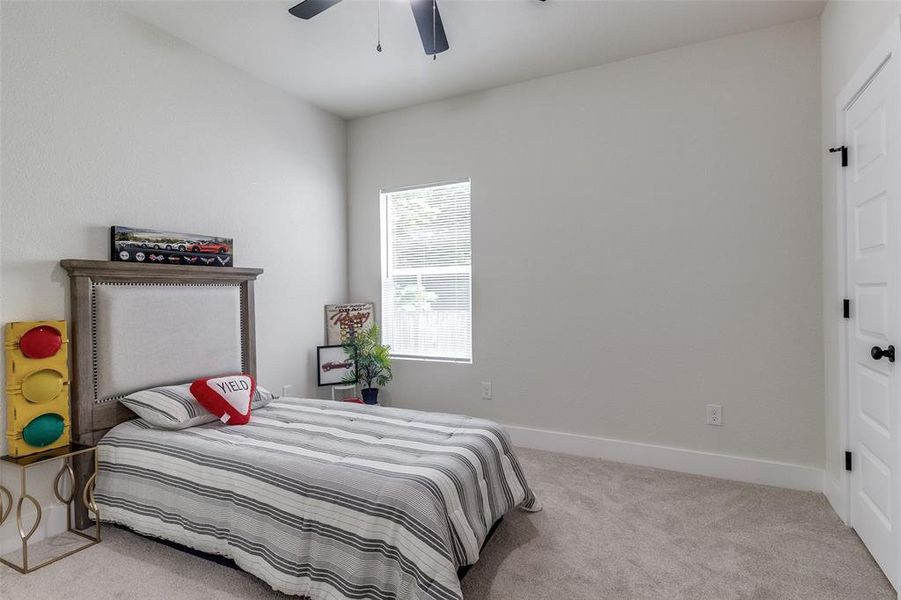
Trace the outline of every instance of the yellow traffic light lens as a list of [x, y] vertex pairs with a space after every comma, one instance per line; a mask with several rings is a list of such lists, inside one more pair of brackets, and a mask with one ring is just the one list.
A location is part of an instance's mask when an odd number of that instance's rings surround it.
[[64, 378], [63, 374], [58, 371], [51, 369], [43, 369], [30, 374], [22, 381], [22, 394], [25, 399], [34, 403], [41, 403], [50, 401], [58, 397], [63, 390]]

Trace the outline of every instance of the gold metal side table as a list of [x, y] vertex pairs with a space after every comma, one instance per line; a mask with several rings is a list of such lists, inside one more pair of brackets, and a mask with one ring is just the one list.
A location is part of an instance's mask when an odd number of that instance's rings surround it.
[[[0, 562], [23, 574], [29, 573], [96, 544], [101, 541], [99, 510], [94, 501], [93, 492], [97, 474], [98, 460], [96, 447], [71, 444], [67, 446], [28, 456], [20, 457], [2, 456], [1, 461], [20, 467], [20, 493], [16, 506], [16, 519], [18, 532], [22, 542], [22, 564], [18, 565], [0, 557]], [[56, 498], [66, 506], [67, 531], [85, 539], [87, 543], [53, 558], [48, 559], [35, 566], [28, 566], [28, 543], [40, 524], [42, 516], [42, 510], [38, 501], [27, 492], [27, 473], [30, 468], [56, 459], [62, 459], [62, 465], [54, 479], [52, 489]], [[86, 482], [82, 491], [82, 501], [95, 518], [94, 535], [89, 535], [73, 528], [73, 505], [76, 495], [76, 479], [72, 464], [75, 458], [93, 452], [93, 472]], [[0, 526], [4, 523], [12, 511], [13, 499], [8, 489], [0, 485]], [[22, 512], [26, 499], [34, 506], [36, 511], [35, 520], [30, 529], [26, 530]], [[69, 480], [69, 491], [64, 495], [62, 486], [65, 479]]]

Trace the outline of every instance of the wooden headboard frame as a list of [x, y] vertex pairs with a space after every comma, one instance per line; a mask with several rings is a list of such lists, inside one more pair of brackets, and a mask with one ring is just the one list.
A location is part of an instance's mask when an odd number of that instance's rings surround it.
[[158, 265], [86, 260], [63, 260], [59, 263], [68, 272], [70, 283], [70, 354], [72, 358], [71, 392], [72, 440], [78, 443], [93, 445], [111, 428], [124, 421], [131, 419], [135, 416], [118, 402], [96, 403], [94, 387], [93, 358], [95, 354], [92, 326], [92, 288], [97, 283], [187, 285], [228, 285], [240, 287], [241, 307], [241, 339], [244, 371], [256, 376], [255, 314], [254, 305], [254, 281], [264, 270], [255, 268], [230, 268], [172, 265]]

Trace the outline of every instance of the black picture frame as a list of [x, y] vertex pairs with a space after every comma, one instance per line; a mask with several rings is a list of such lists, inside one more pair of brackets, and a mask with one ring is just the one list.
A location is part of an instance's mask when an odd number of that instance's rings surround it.
[[[356, 377], [356, 363], [354, 359], [347, 356], [342, 345], [325, 345], [323, 346], [317, 346], [317, 383], [319, 387], [324, 387], [342, 384], [343, 375], [352, 370]], [[340, 366], [343, 365], [350, 364], [350, 366]], [[326, 376], [324, 381], [323, 375]], [[334, 366], [337, 362], [338, 366]]]

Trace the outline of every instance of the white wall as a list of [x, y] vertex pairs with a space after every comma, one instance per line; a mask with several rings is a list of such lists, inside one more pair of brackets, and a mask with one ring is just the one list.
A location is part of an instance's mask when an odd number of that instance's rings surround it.
[[[842, 325], [840, 304], [843, 288], [839, 279], [839, 256], [837, 238], [836, 158], [822, 151], [821, 156], [822, 163], [823, 263], [823, 306], [825, 357], [826, 492], [839, 514], [846, 518], [843, 484], [845, 443], [841, 431], [841, 411], [839, 348], [840, 333]], [[827, 4], [821, 16], [821, 124], [823, 147], [839, 145], [844, 141], [837, 138], [835, 123], [835, 98], [875, 44], [901, 13], [901, 1], [873, 2], [833, 1]]]
[[[315, 394], [315, 373], [310, 352], [323, 338], [323, 304], [344, 300], [347, 294], [345, 205], [345, 122], [264, 84], [105, 4], [2, 2], [2, 140], [1, 321], [60, 318], [66, 315], [66, 277], [57, 262], [63, 258], [108, 259], [108, 227], [114, 224], [231, 236], [235, 238], [236, 265], [266, 268], [257, 283], [258, 359], [260, 383], [278, 392], [283, 384], [293, 384], [296, 394]], [[5, 466], [3, 476], [6, 481], [17, 474]]]
[[[398, 361], [387, 396], [394, 405], [466, 413], [536, 428], [614, 438], [819, 467], [823, 465], [820, 166], [818, 21], [809, 20], [352, 121], [349, 126], [350, 291], [353, 301], [380, 299], [378, 189], [472, 177], [474, 276], [474, 365]], [[724, 427], [705, 425], [706, 403], [724, 404]], [[495, 399], [479, 401], [479, 381], [493, 381]]]

